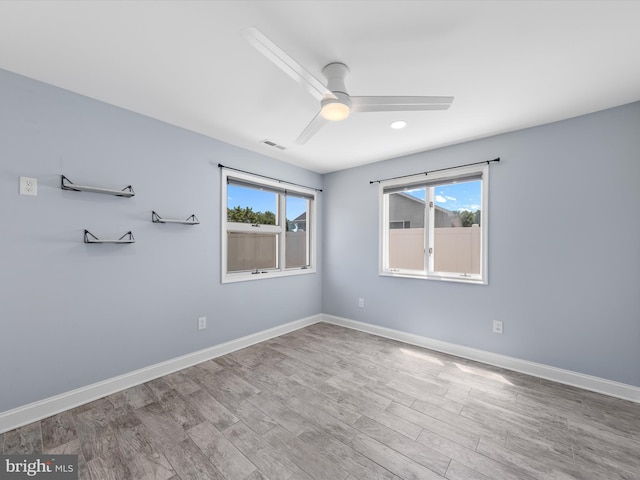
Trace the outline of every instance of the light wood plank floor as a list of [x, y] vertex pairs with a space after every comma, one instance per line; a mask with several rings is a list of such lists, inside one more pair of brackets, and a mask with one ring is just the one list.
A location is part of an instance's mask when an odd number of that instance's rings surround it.
[[175, 373], [1, 435], [0, 442], [4, 453], [79, 453], [80, 479], [162, 479], [293, 480], [508, 479], [600, 479], [640, 479], [640, 405], [550, 382], [327, 324], [320, 323]]

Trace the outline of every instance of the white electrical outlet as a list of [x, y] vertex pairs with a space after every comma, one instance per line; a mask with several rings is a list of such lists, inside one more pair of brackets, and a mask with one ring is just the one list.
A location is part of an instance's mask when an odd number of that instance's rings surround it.
[[365, 304], [364, 306], [364, 298], [359, 298], [358, 301], [358, 305], [360, 308], [364, 308]]
[[20, 183], [19, 194], [24, 195], [37, 196], [37, 179], [29, 177], [20, 177]]
[[206, 329], [207, 325], [207, 321], [206, 317], [199, 317], [198, 320], [198, 328], [199, 330]]
[[503, 332], [503, 322], [498, 320], [494, 320], [493, 323], [493, 333], [500, 334], [504, 333]]

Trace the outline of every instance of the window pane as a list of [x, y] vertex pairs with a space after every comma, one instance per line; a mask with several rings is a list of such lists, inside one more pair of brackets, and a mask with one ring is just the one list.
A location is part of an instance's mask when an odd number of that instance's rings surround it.
[[298, 197], [288, 194], [286, 198], [286, 217], [287, 221], [286, 242], [286, 268], [309, 266], [309, 233], [307, 223], [309, 215], [309, 199]]
[[394, 269], [416, 270], [425, 271], [425, 257], [424, 253], [425, 243], [425, 230], [424, 226], [425, 214], [425, 199], [426, 189], [422, 187], [411, 190], [388, 194], [388, 217], [389, 221], [388, 228], [388, 254], [389, 268]]
[[258, 269], [272, 269], [277, 268], [278, 264], [277, 246], [278, 244], [278, 234], [260, 234], [245, 232], [228, 232], [227, 237], [227, 272], [252, 271]]
[[270, 225], [278, 225], [277, 220], [277, 216], [278, 194], [275, 192], [230, 184], [227, 187], [227, 220], [231, 222]]
[[434, 187], [434, 271], [467, 274], [480, 274], [481, 244], [481, 180], [476, 181], [453, 183]]

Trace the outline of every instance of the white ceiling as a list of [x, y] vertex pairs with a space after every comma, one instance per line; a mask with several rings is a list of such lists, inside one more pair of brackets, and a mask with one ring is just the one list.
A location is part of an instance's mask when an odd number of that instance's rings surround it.
[[[324, 173], [558, 120], [640, 100], [640, 2], [587, 1], [202, 1], [11, 1], [0, 1], [0, 67], [318, 172]], [[295, 139], [320, 108], [315, 99], [244, 40], [239, 31], [253, 24], [322, 81], [322, 67], [337, 60], [351, 67], [346, 87], [352, 95], [452, 95], [456, 98], [450, 110], [400, 113], [355, 113], [342, 122], [328, 124], [305, 145], [294, 145]], [[405, 119], [409, 126], [398, 131], [389, 128], [390, 122]], [[282, 151], [259, 143], [266, 138], [287, 148]]]

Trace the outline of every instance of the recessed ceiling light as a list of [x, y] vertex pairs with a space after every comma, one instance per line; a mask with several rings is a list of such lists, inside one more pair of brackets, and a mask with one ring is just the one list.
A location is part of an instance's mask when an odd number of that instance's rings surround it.
[[393, 129], [401, 129], [403, 128], [408, 124], [404, 121], [400, 120], [399, 121], [395, 121], [389, 125]]

